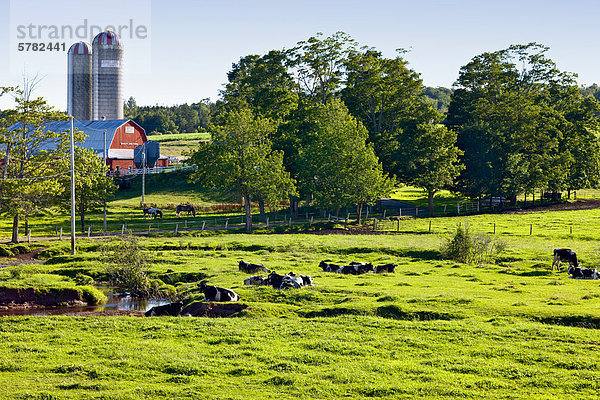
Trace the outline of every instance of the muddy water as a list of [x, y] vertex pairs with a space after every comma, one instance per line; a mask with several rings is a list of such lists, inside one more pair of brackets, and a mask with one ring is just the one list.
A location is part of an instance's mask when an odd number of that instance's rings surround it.
[[81, 312], [112, 311], [126, 311], [135, 310], [144, 312], [155, 306], [169, 304], [171, 301], [167, 299], [142, 299], [118, 292], [114, 288], [102, 287], [98, 287], [107, 296], [107, 300], [106, 304], [91, 306], [76, 306], [54, 307], [7, 310], [0, 310], [0, 316], [13, 315], [60, 315]]

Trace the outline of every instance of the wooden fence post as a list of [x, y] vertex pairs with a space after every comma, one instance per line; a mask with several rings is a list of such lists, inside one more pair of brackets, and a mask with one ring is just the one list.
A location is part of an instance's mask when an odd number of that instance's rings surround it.
[[61, 227], [60, 229], [59, 240], [62, 240], [63, 232], [63, 228]]
[[385, 208], [383, 215], [383, 219], [387, 218], [386, 217], [387, 208], [386, 210]]
[[460, 215], [460, 203], [457, 202], [457, 214]]
[[331, 219], [331, 215], [329, 212], [328, 217], [328, 221], [329, 223]]
[[202, 225], [201, 232], [203, 232], [205, 228], [206, 221], [203, 221]]
[[532, 224], [530, 224], [530, 231], [529, 235], [532, 235]]
[[269, 227], [269, 218], [267, 215], [266, 220], [266, 226]]
[[187, 228], [187, 220], [184, 220], [184, 227]]
[[432, 223], [430, 219], [429, 224], [429, 233], [431, 233], [431, 229]]
[[122, 228], [121, 235], [124, 235], [125, 229], [125, 224], [122, 224]]
[[291, 229], [292, 219], [291, 214], [290, 217], [288, 221], [288, 225]]
[[571, 224], [570, 229], [570, 233], [572, 236], [573, 229]]
[[28, 232], [28, 238], [27, 240], [29, 244], [31, 240], [31, 229], [29, 229]]
[[91, 225], [89, 225], [88, 228], [87, 237], [89, 238], [91, 235]]
[[369, 207], [367, 207], [366, 211], [366, 215], [365, 220], [368, 220], [369, 212]]
[[377, 225], [377, 220], [378, 219], [374, 218], [373, 225], [373, 231], [376, 231]]
[[152, 233], [151, 232], [151, 224], [149, 224], [148, 227], [148, 234]]
[[447, 205], [444, 205], [444, 209], [443, 214], [446, 215]]
[[400, 227], [400, 218], [398, 218], [397, 223], [397, 230], [399, 233]]
[[176, 223], [175, 230], [175, 234], [178, 234], [178, 223]]
[[494, 223], [493, 234], [496, 234], [496, 223]]
[[313, 216], [310, 217], [310, 222], [309, 226], [312, 226], [313, 222]]
[[228, 228], [228, 225], [229, 219], [228, 217], [225, 222], [225, 230], [229, 229]]
[[418, 217], [419, 213], [419, 209], [417, 206], [415, 209], [415, 217]]

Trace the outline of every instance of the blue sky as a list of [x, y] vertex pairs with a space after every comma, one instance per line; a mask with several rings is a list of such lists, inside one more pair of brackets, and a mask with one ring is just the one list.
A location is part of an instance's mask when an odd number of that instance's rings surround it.
[[[515, 43], [540, 42], [550, 47], [549, 56], [564, 70], [578, 73], [580, 84], [600, 83], [600, 28], [597, 20], [600, 13], [600, 1], [584, 0], [561, 1], [553, 0], [507, 0], [494, 2], [481, 0], [427, 0], [315, 1], [231, 0], [226, 2], [209, 0], [188, 1], [116, 0], [93, 1], [79, 0], [0, 0], [0, 86], [19, 85], [24, 70], [46, 76], [35, 94], [47, 98], [51, 104], [62, 110], [66, 108], [66, 53], [51, 54], [20, 53], [15, 49], [20, 39], [16, 37], [15, 26], [30, 20], [38, 24], [80, 24], [84, 19], [97, 20], [100, 26], [131, 19], [148, 27], [148, 36], [142, 40], [122, 39], [125, 48], [124, 81], [125, 98], [132, 96], [142, 105], [160, 104], [167, 105], [195, 102], [208, 97], [216, 101], [232, 63], [244, 55], [264, 53], [271, 49], [291, 48], [297, 42], [321, 32], [328, 34], [338, 31], [345, 31], [362, 44], [375, 47], [391, 58], [396, 48], [411, 49], [405, 57], [428, 86], [450, 86], [457, 77], [459, 69], [477, 54], [504, 48]], [[0, 107], [7, 106], [7, 99], [0, 99]], [[59, 40], [69, 46], [73, 41]]]

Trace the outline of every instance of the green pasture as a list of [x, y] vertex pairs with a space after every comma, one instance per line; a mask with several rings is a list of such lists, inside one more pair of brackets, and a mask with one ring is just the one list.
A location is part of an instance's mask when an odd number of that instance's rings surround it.
[[[402, 219], [402, 230], [369, 235], [270, 234], [266, 228], [256, 235], [194, 232], [177, 236], [153, 235], [139, 240], [151, 257], [150, 276], [173, 285], [186, 303], [201, 299], [199, 281], [234, 289], [248, 307], [235, 318], [221, 319], [170, 317], [146, 318], [120, 317], [0, 317], [0, 397], [10, 399], [84, 399], [197, 398], [220, 399], [320, 398], [506, 398], [594, 398], [600, 388], [599, 362], [600, 340], [599, 281], [568, 279], [565, 272], [550, 272], [553, 247], [570, 247], [576, 250], [583, 266], [593, 267], [600, 263], [597, 241], [600, 216], [598, 209], [514, 214], [492, 214], [456, 218]], [[27, 280], [27, 274], [55, 275], [61, 282], [82, 273], [102, 281], [105, 269], [99, 260], [101, 240], [80, 240], [77, 256], [69, 256], [66, 244], [51, 243], [46, 264], [22, 269], [19, 278]], [[466, 265], [443, 259], [439, 247], [459, 223], [473, 232], [486, 233], [507, 245], [485, 265]], [[284, 291], [243, 285], [244, 274], [237, 269], [239, 259], [262, 264], [280, 273], [292, 271], [313, 276], [315, 287]], [[397, 264], [395, 274], [338, 275], [324, 272], [317, 266], [322, 259], [341, 264], [356, 261]], [[12, 266], [3, 273], [11, 278]], [[529, 223], [536, 227], [529, 236]]]
[[148, 139], [162, 143], [176, 141], [189, 141], [210, 140], [211, 136], [210, 132], [191, 132], [187, 133], [172, 134], [150, 135]]

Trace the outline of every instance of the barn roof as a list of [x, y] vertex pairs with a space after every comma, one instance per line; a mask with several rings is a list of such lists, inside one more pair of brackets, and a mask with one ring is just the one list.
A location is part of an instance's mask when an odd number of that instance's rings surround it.
[[[114, 138], [117, 129], [130, 121], [144, 131], [141, 126], [131, 119], [117, 119], [115, 120], [102, 120], [80, 121], [74, 121], [74, 128], [82, 132], [87, 136], [81, 147], [91, 149], [98, 153], [102, 154], [104, 147], [104, 132], [106, 132], [106, 139], [107, 149], [109, 148]], [[48, 131], [59, 132], [70, 131], [70, 120], [64, 121], [52, 121], [44, 124], [44, 129]], [[55, 143], [49, 142], [41, 148], [49, 150], [56, 148]], [[17, 129], [22, 125], [16, 124], [9, 129]]]

